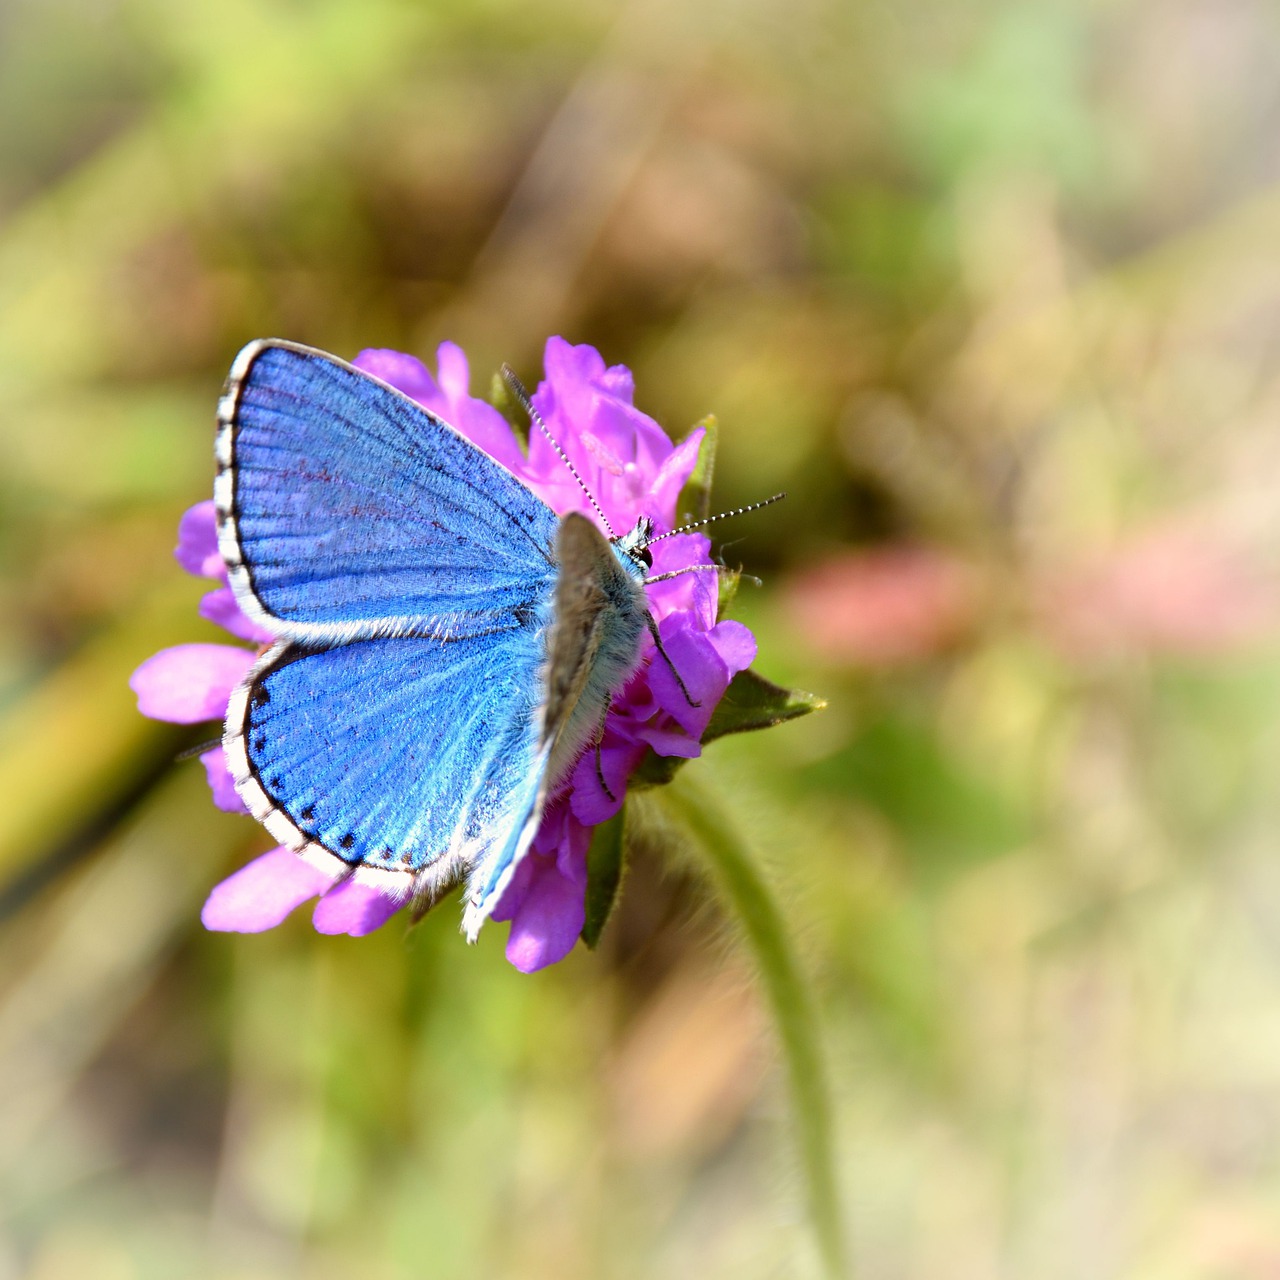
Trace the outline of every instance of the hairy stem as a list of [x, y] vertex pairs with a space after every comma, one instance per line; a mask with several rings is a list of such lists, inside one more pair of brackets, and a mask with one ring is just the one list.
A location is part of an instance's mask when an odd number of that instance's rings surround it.
[[808, 1209], [826, 1273], [833, 1280], [848, 1280], [849, 1273], [838, 1201], [831, 1104], [822, 1059], [818, 1019], [813, 999], [805, 983], [780, 910], [768, 884], [736, 826], [713, 797], [682, 773], [662, 794], [668, 814], [688, 831], [737, 917], [757, 965], [787, 1068], [798, 1148], [807, 1191]]

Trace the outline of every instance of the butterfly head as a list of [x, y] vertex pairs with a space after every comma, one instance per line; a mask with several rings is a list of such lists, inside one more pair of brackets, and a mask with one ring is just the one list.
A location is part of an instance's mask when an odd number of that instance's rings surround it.
[[718, 566], [711, 564], [686, 566], [660, 575], [652, 575], [653, 559], [650, 546], [655, 543], [723, 519], [753, 511], [772, 504], [786, 496], [783, 492], [756, 503], [679, 526], [659, 535], [654, 535], [654, 520], [642, 514], [629, 532], [616, 536], [605, 512], [540, 416], [525, 388], [509, 365], [503, 364], [502, 375], [513, 395], [548, 441], [582, 490], [606, 532], [616, 555], [635, 580], [642, 583], [654, 583], [695, 571], [717, 571]]
[[629, 532], [612, 540], [613, 546], [630, 573], [639, 581], [644, 581], [653, 564], [653, 558], [648, 545], [653, 539], [654, 521], [643, 514]]

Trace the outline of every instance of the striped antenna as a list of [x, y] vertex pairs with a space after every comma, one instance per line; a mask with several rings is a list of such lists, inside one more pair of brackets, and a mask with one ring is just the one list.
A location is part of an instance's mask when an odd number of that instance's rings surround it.
[[501, 374], [508, 388], [532, 421], [543, 434], [579, 485], [603, 524], [611, 540], [616, 539], [616, 535], [605, 513], [581, 477], [532, 404], [531, 399], [523, 384], [509, 365], [504, 362], [501, 367]]
[[711, 516], [704, 519], [681, 526], [648, 540], [645, 545], [650, 546], [667, 538], [693, 530], [714, 522], [754, 511], [773, 504], [786, 497], [785, 490], [761, 501], [730, 511]]

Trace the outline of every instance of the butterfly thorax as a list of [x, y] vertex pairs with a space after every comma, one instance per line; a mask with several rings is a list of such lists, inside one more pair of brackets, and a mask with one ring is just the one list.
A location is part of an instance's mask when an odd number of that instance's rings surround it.
[[611, 542], [584, 516], [569, 513], [560, 523], [555, 548], [558, 571], [554, 620], [548, 636], [542, 735], [552, 744], [549, 776], [557, 783], [577, 759], [586, 743], [601, 732], [609, 705], [638, 665], [641, 638], [647, 624], [648, 608], [643, 585], [646, 568], [643, 550], [653, 525], [643, 517], [627, 535]]

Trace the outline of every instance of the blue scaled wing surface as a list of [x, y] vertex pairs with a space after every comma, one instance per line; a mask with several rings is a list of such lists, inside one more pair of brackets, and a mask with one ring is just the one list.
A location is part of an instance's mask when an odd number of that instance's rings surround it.
[[543, 668], [556, 586], [554, 513], [502, 466], [403, 394], [333, 357], [292, 343], [254, 342], [238, 356], [220, 406], [215, 491], [221, 548], [240, 607], [279, 636], [232, 695], [223, 743], [237, 789], [254, 815], [283, 843], [328, 870], [343, 870], [424, 907], [462, 878], [486, 889], [467, 931], [474, 935], [537, 830], [550, 748], [543, 740]]

